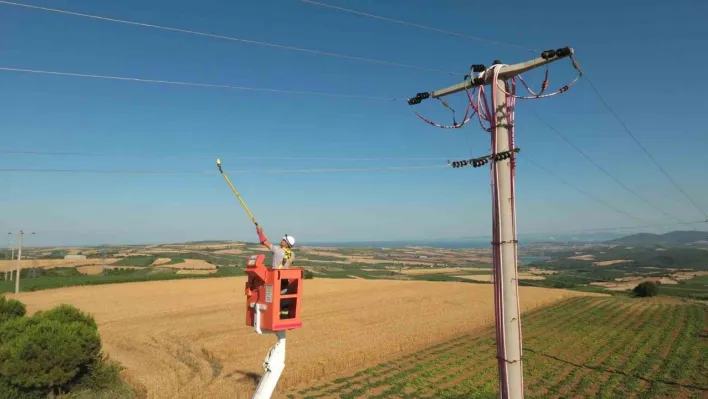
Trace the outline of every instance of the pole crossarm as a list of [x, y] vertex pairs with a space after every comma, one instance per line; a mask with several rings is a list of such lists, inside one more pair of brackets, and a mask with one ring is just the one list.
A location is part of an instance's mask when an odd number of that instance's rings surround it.
[[[466, 79], [465, 81], [452, 86], [431, 92], [424, 92], [418, 93], [413, 97], [407, 100], [409, 105], [419, 104], [422, 100], [429, 98], [438, 98], [470, 89], [470, 88], [492, 84], [494, 78], [492, 74], [485, 73], [490, 70], [481, 65], [477, 64], [471, 66], [471, 72], [479, 72], [478, 77]], [[498, 79], [505, 80], [539, 67], [574, 55], [574, 50], [570, 47], [565, 47], [555, 50], [547, 50], [542, 52], [541, 56], [525, 62], [505, 66], [501, 67], [498, 75]], [[496, 65], [502, 62], [495, 62]]]

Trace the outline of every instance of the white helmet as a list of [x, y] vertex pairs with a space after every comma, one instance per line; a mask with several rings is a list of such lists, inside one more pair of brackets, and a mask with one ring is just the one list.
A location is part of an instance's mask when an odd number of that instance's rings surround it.
[[288, 242], [291, 247], [295, 245], [295, 241], [294, 237], [291, 236], [287, 234], [284, 234], [286, 235], [282, 238], [287, 242]]

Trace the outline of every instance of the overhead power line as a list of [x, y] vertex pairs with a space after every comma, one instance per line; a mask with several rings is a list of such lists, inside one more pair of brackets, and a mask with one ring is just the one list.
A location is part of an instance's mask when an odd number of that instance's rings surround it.
[[42, 70], [18, 68], [0, 66], [0, 71], [17, 72], [52, 75], [102, 79], [146, 83], [165, 84], [186, 86], [216, 88], [235, 90], [271, 92], [277, 93], [313, 95], [331, 97], [382, 100], [396, 101], [395, 97], [372, 96], [330, 93], [306, 91], [254, 87], [242, 86], [236, 86], [187, 82], [162, 80], [141, 78], [126, 77], [92, 74], [74, 73]]
[[611, 209], [632, 219], [641, 223], [646, 223], [646, 222], [634, 216], [627, 212], [622, 210], [607, 202], [593, 195], [587, 191], [567, 181], [552, 171], [533, 161], [528, 158], [523, 156], [520, 154], [516, 156], [524, 159], [531, 164], [536, 167], [542, 170], [555, 178], [565, 184], [585, 195], [597, 202]]
[[676, 217], [669, 214], [661, 208], [624, 184], [612, 174], [596, 162], [580, 148], [572, 142], [563, 134], [544, 119], [539, 116], [532, 108], [527, 107], [534, 116], [559, 137], [584, 157], [589, 162], [595, 167], [609, 177], [621, 187], [652, 207], [656, 209], [664, 215], [681, 223], [681, 220]]
[[[520, 48], [528, 51], [537, 52], [537, 50], [514, 44], [509, 44], [472, 36], [457, 32], [445, 30], [386, 17], [374, 14], [361, 12], [355, 10], [310, 0], [299, 0], [302, 2], [314, 5], [363, 16], [423, 29], [443, 34], [461, 37], [472, 40], [485, 41], [491, 43], [512, 47]], [[656, 160], [646, 148], [640, 142], [624, 122], [614, 110], [607, 102], [593, 83], [591, 79], [585, 74], [585, 78], [588, 82], [590, 86], [605, 107], [622, 126], [625, 131], [672, 184], [693, 206], [693, 207], [705, 217], [708, 218], [708, 213], [701, 208], [695, 201], [668, 173]], [[657, 209], [665, 215], [677, 221], [678, 219], [668, 214], [653, 204], [640, 197], [641, 199]], [[620, 183], [612, 176], [608, 175], [626, 189], [627, 187]], [[603, 168], [599, 168], [605, 173], [608, 174]], [[637, 194], [630, 190], [636, 197]], [[569, 142], [574, 148], [576, 147]]]
[[[551, 231], [524, 233], [517, 233], [518, 236], [557, 235], [591, 233], [625, 230], [630, 230], [644, 228], [652, 228], [669, 227], [685, 225], [708, 224], [708, 220], [695, 220], [697, 221], [680, 222], [665, 224], [648, 224], [629, 226], [622, 226], [602, 228], [582, 229], [573, 230]], [[479, 235], [481, 236], [476, 236], [454, 237], [458, 239], [468, 240], [473, 239], [483, 239], [490, 238], [490, 235]]]
[[[211, 175], [218, 173], [214, 171], [188, 171], [166, 170], [133, 170], [111, 169], [63, 169], [41, 168], [0, 168], [0, 173], [55, 173], [78, 174], [135, 174], [148, 175], [152, 174], [163, 175]], [[321, 173], [369, 171], [401, 171], [435, 169], [440, 169], [447, 168], [447, 165], [421, 165], [417, 166], [401, 166], [379, 167], [357, 168], [316, 168], [294, 169], [274, 169], [252, 170], [235, 170], [227, 171], [227, 173], [238, 174], [259, 173], [272, 174], [303, 173]]]
[[332, 9], [345, 12], [367, 17], [386, 21], [422, 29], [453, 36], [461, 37], [466, 39], [485, 42], [505, 46], [517, 48], [532, 52], [536, 52], [537, 50], [514, 44], [505, 43], [490, 39], [479, 37], [469, 35], [453, 31], [441, 29], [423, 25], [400, 20], [355, 10], [310, 0], [301, 0], [300, 1], [313, 5]]
[[664, 175], [673, 185], [676, 189], [680, 191], [683, 195], [704, 217], [708, 218], [708, 214], [701, 208], [695, 202], [676, 182], [656, 160], [646, 148], [640, 142], [624, 122], [607, 102], [597, 89], [590, 79], [586, 78], [591, 88], [605, 107], [622, 126], [625, 131], [642, 150], [652, 162]]
[[[186, 154], [177, 154], [173, 155], [150, 153], [135, 154], [119, 153], [85, 152], [40, 151], [6, 150], [0, 149], [0, 154], [15, 155], [36, 155], [59, 156], [76, 156], [99, 157], [134, 158], [144, 158], [155, 159], [159, 158], [192, 159], [208, 159], [213, 160], [214, 156]], [[313, 161], [409, 161], [414, 160], [421, 161], [425, 160], [434, 161], [445, 161], [450, 158], [422, 157], [362, 157], [358, 158], [352, 157], [286, 157], [264, 156], [230, 156], [229, 159], [244, 160], [280, 160], [297, 161], [302, 160]]]
[[94, 19], [104, 21], [176, 32], [199, 36], [264, 46], [313, 54], [378, 64], [405, 68], [429, 72], [442, 73], [452, 75], [464, 75], [464, 73], [454, 72], [408, 64], [394, 62], [363, 57], [353, 56], [332, 52], [304, 48], [234, 37], [201, 32], [193, 30], [170, 27], [107, 17], [76, 12], [59, 9], [38, 6], [22, 3], [0, 0], [0, 4], [20, 7], [62, 14]]

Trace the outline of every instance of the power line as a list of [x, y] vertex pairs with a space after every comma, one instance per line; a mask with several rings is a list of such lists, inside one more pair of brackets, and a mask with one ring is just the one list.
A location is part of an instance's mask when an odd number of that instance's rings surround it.
[[557, 179], [563, 183], [578, 191], [587, 196], [595, 201], [604, 205], [611, 209], [632, 219], [641, 223], [646, 223], [646, 222], [630, 214], [595, 196], [583, 189], [567, 181], [552, 171], [533, 161], [526, 157], [524, 157], [519, 154], [518, 156], [531, 164], [536, 167], [544, 171]]
[[[668, 227], [682, 225], [708, 224], [708, 219], [706, 220], [699, 220], [687, 222], [680, 222], [665, 224], [649, 224], [629, 226], [623, 226], [603, 228], [583, 229], [559, 231], [534, 232], [530, 233], [518, 233], [517, 236], [558, 235], [589, 233], [625, 230], [631, 230], [641, 228]], [[467, 240], [476, 239], [485, 239], [490, 238], [490, 235], [482, 235], [480, 236], [475, 236], [455, 237], [455, 239]]]
[[[162, 154], [140, 154], [89, 152], [75, 152], [20, 150], [6, 150], [0, 149], [0, 154], [17, 155], [36, 155], [59, 156], [75, 156], [98, 157], [135, 158], [144, 158], [155, 159], [159, 158], [192, 159], [214, 159], [214, 156], [183, 154], [170, 155]], [[414, 160], [419, 161], [425, 160], [434, 161], [445, 161], [450, 158], [422, 157], [384, 157], [380, 158], [372, 157], [368, 158], [364, 157], [360, 158], [344, 157], [277, 157], [255, 156], [235, 156], [228, 158], [238, 160], [279, 160], [298, 161], [302, 160], [315, 161], [410, 161]]]
[[144, 23], [113, 18], [58, 9], [44, 7], [21, 3], [0, 0], [0, 4], [3, 4], [20, 7], [87, 18], [110, 22], [125, 24], [149, 28], [171, 31], [194, 35], [212, 38], [239, 42], [264, 46], [281, 49], [303, 52], [313, 54], [340, 58], [384, 65], [393, 66], [430, 72], [442, 73], [452, 75], [465, 75], [460, 73], [425, 67], [369, 58], [355, 56], [351, 56], [339, 53], [329, 52], [279, 44], [221, 35], [213, 34], [191, 30]]
[[539, 116], [532, 108], [528, 107], [529, 111], [540, 121], [569, 145], [579, 153], [589, 162], [599, 170], [612, 179], [616, 183], [623, 188], [647, 204], [653, 207], [666, 216], [681, 223], [681, 220], [669, 214], [657, 205], [648, 200], [621, 182], [616, 177], [601, 166], [582, 150], [572, 142], [563, 134], [544, 119]]
[[[163, 175], [208, 175], [215, 174], [218, 172], [212, 171], [188, 171], [166, 170], [134, 170], [112, 169], [62, 169], [40, 168], [0, 168], [0, 173], [55, 173], [78, 174], [133, 174], [148, 175], [152, 174]], [[266, 169], [257, 171], [249, 170], [237, 170], [227, 171], [228, 173], [239, 174], [257, 173], [274, 174], [301, 173], [321, 173], [344, 172], [367, 171], [399, 171], [437, 169], [447, 168], [447, 165], [420, 165], [418, 166], [402, 166], [380, 167], [356, 168], [317, 168], [295, 169]]]
[[[491, 43], [512, 47], [521, 48], [528, 51], [536, 52], [537, 50], [518, 45], [499, 42], [478, 37], [471, 36], [457, 32], [435, 28], [409, 22], [358, 11], [351, 9], [335, 6], [311, 0], [300, 0], [301, 2], [377, 19], [436, 32], [439, 33], [461, 37], [472, 40], [485, 41]], [[601, 101], [605, 107], [622, 126], [626, 132], [673, 185], [704, 217], [708, 218], [708, 213], [698, 206], [692, 197], [683, 189], [676, 182], [656, 160], [646, 148], [639, 141], [624, 122], [607, 102], [586, 74], [585, 77], [592, 89]], [[612, 176], [607, 173], [603, 168], [599, 168], [619, 184], [650, 205], [657, 209], [665, 215], [675, 220], [679, 220], [648, 201], [629, 189]], [[585, 154], [581, 152], [584, 156], [594, 164]], [[577, 149], [575, 146], [566, 140], [572, 146]]]
[[669, 181], [673, 184], [675, 188], [679, 190], [704, 217], [708, 218], [708, 213], [701, 209], [691, 197], [687, 194], [655, 159], [649, 152], [640, 142], [614, 110], [606, 101], [589, 78], [585, 77], [591, 88], [602, 102], [605, 107], [622, 126], [625, 131], [632, 139], [643, 151], [660, 171], [664, 174]]
[[448, 35], [460, 37], [467, 39], [485, 42], [504, 46], [517, 48], [532, 52], [536, 52], [537, 50], [514, 44], [506, 43], [484, 38], [469, 35], [453, 31], [436, 28], [400, 20], [364, 12], [332, 5], [310, 0], [299, 0], [302, 2], [317, 6], [333, 9], [345, 12], [367, 17], [405, 25]]
[[175, 85], [200, 87], [217, 88], [236, 90], [257, 91], [291, 94], [317, 95], [319, 96], [348, 98], [396, 101], [395, 97], [370, 96], [316, 92], [265, 88], [242, 86], [236, 86], [188, 82], [161, 80], [103, 75], [63, 72], [6, 67], [0, 66], [0, 71], [18, 72], [53, 75], [112, 80], [127, 81], [146, 83], [166, 84]]

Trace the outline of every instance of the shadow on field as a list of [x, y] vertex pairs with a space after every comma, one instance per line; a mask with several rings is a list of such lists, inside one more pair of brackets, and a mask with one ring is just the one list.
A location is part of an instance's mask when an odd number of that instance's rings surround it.
[[261, 376], [261, 375], [254, 372], [246, 371], [236, 370], [231, 373], [225, 375], [226, 378], [236, 376], [234, 375], [239, 375], [246, 379], [250, 380], [250, 382], [253, 386], [255, 388], [258, 384], [260, 380]]
[[524, 350], [550, 359], [576, 367], [588, 369], [599, 372], [621, 375], [626, 377], [639, 379], [651, 383], [659, 383], [681, 388], [698, 390], [703, 391], [708, 391], [708, 388], [696, 385], [689, 385], [683, 384], [673, 381], [669, 381], [649, 378], [634, 374], [625, 373], [624, 371], [610, 369], [599, 366], [593, 366], [575, 363], [564, 359], [528, 348], [524, 348]]

